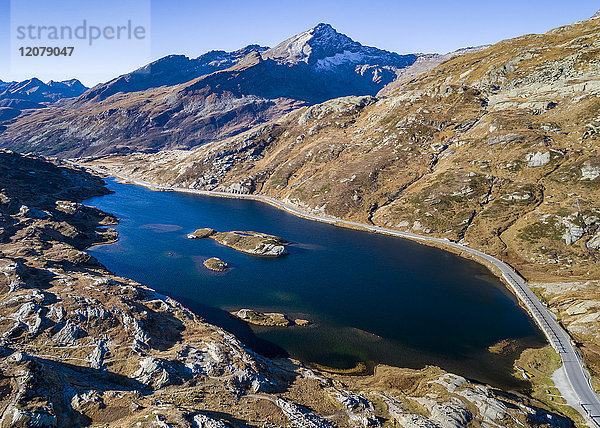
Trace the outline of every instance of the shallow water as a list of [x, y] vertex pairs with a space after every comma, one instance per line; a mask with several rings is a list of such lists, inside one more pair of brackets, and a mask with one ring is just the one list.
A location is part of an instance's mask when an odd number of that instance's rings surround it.
[[[113, 194], [85, 201], [121, 218], [118, 243], [94, 247], [87, 250], [115, 273], [134, 279], [180, 301], [206, 319], [234, 333], [250, 347], [268, 356], [289, 355], [302, 361], [345, 369], [364, 361], [370, 367], [380, 364], [417, 368], [437, 364], [447, 370], [504, 388], [524, 388], [524, 383], [511, 376], [513, 356], [490, 354], [488, 347], [504, 339], [517, 340], [519, 347], [544, 345], [543, 336], [512, 294], [485, 267], [447, 252], [398, 238], [342, 228], [302, 219], [258, 201], [228, 199], [172, 192], [158, 192], [108, 179]], [[202, 227], [210, 227], [218, 231], [251, 230], [277, 235], [291, 242], [288, 255], [280, 258], [253, 257], [220, 245], [211, 239], [188, 240], [186, 234]], [[271, 328], [250, 326], [229, 316], [228, 311], [249, 307], [261, 311], [284, 312], [292, 318], [306, 318], [315, 324], [310, 327]], [[209, 257], [220, 257], [232, 268], [220, 274], [206, 269], [201, 263]]]

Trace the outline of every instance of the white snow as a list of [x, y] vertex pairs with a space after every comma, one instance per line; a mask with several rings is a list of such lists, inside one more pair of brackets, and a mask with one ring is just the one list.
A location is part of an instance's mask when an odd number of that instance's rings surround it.
[[338, 53], [333, 56], [324, 58], [317, 61], [315, 68], [318, 70], [330, 70], [335, 67], [345, 63], [358, 63], [365, 57], [359, 52], [352, 52], [345, 49], [342, 53]]

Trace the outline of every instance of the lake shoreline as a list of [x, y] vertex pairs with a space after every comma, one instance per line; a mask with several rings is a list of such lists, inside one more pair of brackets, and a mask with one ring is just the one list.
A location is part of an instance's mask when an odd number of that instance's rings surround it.
[[[511, 267], [501, 260], [477, 250], [452, 241], [384, 228], [341, 219], [331, 216], [326, 216], [309, 213], [298, 207], [267, 196], [259, 195], [237, 194], [162, 186], [157, 184], [127, 177], [112, 171], [88, 165], [75, 164], [80, 167], [87, 168], [98, 174], [114, 177], [125, 184], [134, 184], [154, 191], [175, 192], [225, 198], [253, 200], [263, 202], [301, 218], [351, 229], [372, 232], [402, 238], [453, 253], [465, 259], [474, 261], [484, 266], [500, 279], [516, 298], [518, 303], [534, 321], [554, 350], [560, 355], [569, 383], [560, 386], [560, 392], [562, 396], [579, 395], [587, 395], [588, 391], [592, 391], [589, 374], [585, 368], [584, 363], [568, 333], [558, 323], [556, 318], [529, 288], [523, 278]], [[581, 414], [589, 417], [584, 409], [577, 409]]]

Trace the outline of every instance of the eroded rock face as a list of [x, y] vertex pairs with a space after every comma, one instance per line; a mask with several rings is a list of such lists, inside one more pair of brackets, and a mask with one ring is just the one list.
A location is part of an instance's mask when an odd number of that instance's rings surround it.
[[540, 167], [546, 165], [550, 160], [550, 152], [536, 152], [534, 153], [530, 153], [526, 155], [527, 167]]

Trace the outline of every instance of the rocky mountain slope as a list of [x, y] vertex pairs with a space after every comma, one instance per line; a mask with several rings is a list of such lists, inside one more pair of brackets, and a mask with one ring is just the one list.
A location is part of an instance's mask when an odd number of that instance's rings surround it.
[[214, 52], [193, 60], [180, 56], [166, 57], [142, 69], [91, 89], [76, 100], [51, 112], [37, 111], [21, 117], [0, 134], [0, 145], [24, 152], [73, 156], [131, 151], [188, 148], [234, 135], [260, 124], [275, 119], [303, 105], [310, 105], [344, 95], [373, 95], [395, 78], [401, 69], [415, 62], [416, 55], [402, 55], [364, 46], [337, 32], [330, 25], [321, 24], [267, 51], [254, 45], [230, 54]]
[[130, 73], [118, 77], [106, 83], [100, 84], [91, 89], [77, 100], [80, 103], [93, 100], [98, 101], [120, 92], [124, 93], [141, 91], [162, 86], [171, 86], [183, 83], [222, 70], [232, 67], [252, 52], [264, 52], [267, 48], [256, 45], [250, 45], [239, 50], [231, 52], [219, 51], [212, 51], [202, 55], [195, 59], [191, 59], [183, 55], [171, 55], [164, 57]]
[[[176, 302], [130, 280], [116, 277], [83, 251], [87, 246], [115, 240], [115, 231], [106, 227], [118, 221], [111, 215], [81, 204], [82, 199], [107, 192], [101, 180], [80, 170], [50, 163], [42, 159], [0, 151], [0, 375], [0, 426], [155, 426], [172, 427], [281, 426], [313, 427], [379, 426], [396, 421], [406, 427], [431, 426], [447, 427], [514, 426], [573, 426], [569, 419], [544, 409], [543, 403], [474, 383], [432, 367], [421, 370], [378, 367], [374, 376], [350, 377], [314, 372], [288, 359], [270, 360], [249, 351], [232, 335], [206, 322]], [[539, 381], [543, 383], [555, 367], [539, 372]], [[561, 412], [568, 408], [544, 398]]]
[[[460, 241], [507, 261], [528, 279], [540, 283], [584, 282], [600, 277], [600, 158], [598, 154], [598, 132], [600, 128], [600, 19], [592, 19], [556, 29], [541, 35], [530, 35], [504, 41], [486, 49], [450, 59], [428, 73], [415, 76], [376, 97], [346, 97], [299, 109], [279, 119], [229, 139], [208, 144], [194, 150], [142, 154], [96, 161], [122, 174], [170, 186], [245, 193], [258, 193], [275, 197], [313, 212]], [[569, 330], [579, 342], [595, 376], [600, 373], [600, 325], [593, 315], [593, 304], [581, 312], [586, 327]], [[564, 312], [556, 306], [557, 315], [562, 319]]]
[[435, 68], [444, 62], [456, 57], [466, 54], [481, 51], [491, 46], [489, 45], [483, 45], [481, 46], [464, 48], [444, 54], [425, 54], [419, 55], [416, 61], [411, 65], [402, 69], [398, 74], [397, 79], [383, 87], [377, 95], [379, 97], [384, 97], [388, 94], [391, 94], [411, 79], [419, 75], [427, 72]]

